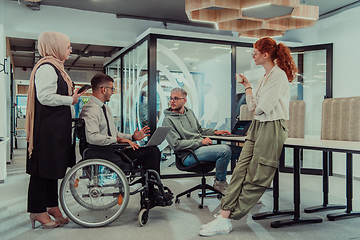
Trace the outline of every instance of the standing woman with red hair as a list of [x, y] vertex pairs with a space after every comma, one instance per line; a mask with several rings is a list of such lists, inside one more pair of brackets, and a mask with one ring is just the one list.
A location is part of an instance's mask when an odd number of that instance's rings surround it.
[[257, 202], [271, 183], [278, 166], [278, 162], [284, 143], [287, 138], [287, 128], [284, 121], [289, 119], [289, 105], [290, 97], [289, 84], [296, 76], [298, 70], [293, 60], [288, 47], [281, 43], [277, 44], [272, 38], [265, 37], [258, 40], [254, 45], [254, 51], [252, 55], [256, 65], [262, 65], [266, 73], [259, 80], [255, 91], [253, 93], [250, 81], [243, 75], [239, 75], [244, 81], [237, 80], [245, 86], [246, 98], [249, 110], [254, 112], [254, 118], [250, 127], [240, 156], [237, 164], [233, 172], [231, 180], [227, 190], [227, 194], [222, 198], [220, 214], [216, 215], [216, 219], [207, 224], [201, 226], [202, 230], [198, 233], [202, 236], [211, 236], [219, 234], [226, 234], [232, 231], [231, 219], [239, 220], [246, 215], [249, 211]]
[[[43, 227], [48, 229], [56, 227], [60, 224], [67, 224], [69, 220], [63, 217], [58, 207], [58, 180], [64, 177], [67, 167], [71, 166], [75, 164], [75, 158], [74, 153], [71, 148], [71, 131], [72, 123], [70, 106], [76, 104], [80, 95], [76, 91], [72, 96], [72, 82], [64, 68], [64, 61], [68, 59], [72, 50], [70, 43], [69, 37], [64, 34], [56, 32], [44, 32], [39, 35], [38, 42], [38, 51], [42, 57], [33, 68], [30, 79], [27, 102], [26, 124], [25, 129], [27, 134], [28, 148], [26, 171], [30, 176], [28, 192], [28, 210], [33, 229], [35, 226], [35, 221], [38, 221]], [[54, 217], [55, 221], [51, 220], [50, 216]]]

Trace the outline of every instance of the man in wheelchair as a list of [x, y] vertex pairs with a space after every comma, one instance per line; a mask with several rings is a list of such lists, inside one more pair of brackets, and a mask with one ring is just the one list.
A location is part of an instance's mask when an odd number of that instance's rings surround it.
[[[109, 76], [105, 74], [97, 74], [91, 79], [92, 95], [88, 103], [84, 105], [80, 114], [80, 118], [84, 120], [85, 124], [85, 132], [86, 142], [90, 147], [86, 152], [86, 158], [97, 158], [109, 160], [117, 165], [125, 172], [129, 171], [132, 165], [148, 171], [150, 173], [155, 171], [157, 176], [149, 174], [153, 180], [161, 181], [158, 174], [160, 174], [160, 163], [161, 155], [159, 150], [156, 146], [150, 147], [141, 147], [134, 142], [140, 140], [149, 135], [150, 131], [148, 125], [139, 130], [137, 128], [133, 134], [126, 134], [118, 132], [115, 127], [110, 108], [103, 103], [109, 102], [111, 97], [115, 90], [113, 86], [114, 80]], [[152, 181], [148, 181], [148, 190], [149, 208], [156, 206], [167, 206], [171, 205], [173, 196], [169, 189], [167, 193], [155, 187]], [[119, 151], [118, 143], [127, 143], [130, 147], [124, 149]], [[141, 201], [142, 208], [146, 208], [143, 197], [142, 196]], [[125, 161], [126, 155], [133, 163]], [[90, 148], [95, 146], [96, 148], [92, 152]], [[142, 182], [143, 186], [146, 183]]]

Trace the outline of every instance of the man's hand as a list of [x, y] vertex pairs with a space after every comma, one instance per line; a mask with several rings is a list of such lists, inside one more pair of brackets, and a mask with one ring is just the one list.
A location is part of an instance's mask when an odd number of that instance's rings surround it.
[[136, 141], [143, 139], [145, 137], [150, 136], [150, 134], [147, 134], [150, 132], [150, 128], [148, 126], [144, 126], [139, 132], [137, 127], [133, 135], [133, 139]]
[[215, 131], [214, 134], [217, 135], [228, 135], [232, 134], [228, 131], [224, 130], [218, 130], [220, 131]]
[[128, 143], [133, 149], [134, 150], [138, 149], [140, 146], [134, 142], [133, 142], [130, 140], [118, 137], [117, 138], [117, 142], [124, 143]]
[[202, 140], [202, 145], [211, 145], [212, 144], [212, 140], [208, 137], [206, 137], [206, 138]]

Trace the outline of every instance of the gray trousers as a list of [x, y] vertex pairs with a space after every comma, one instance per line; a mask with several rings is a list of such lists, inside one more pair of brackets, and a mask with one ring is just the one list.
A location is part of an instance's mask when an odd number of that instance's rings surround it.
[[227, 189], [227, 194], [221, 199], [221, 209], [230, 211], [230, 218], [238, 220], [245, 216], [260, 198], [268, 187], [270, 186], [277, 168], [280, 156], [284, 143], [287, 138], [287, 128], [284, 120], [278, 120], [265, 122], [261, 122], [257, 120], [253, 120], [248, 132], [248, 135], [236, 166], [234, 169], [230, 183]]

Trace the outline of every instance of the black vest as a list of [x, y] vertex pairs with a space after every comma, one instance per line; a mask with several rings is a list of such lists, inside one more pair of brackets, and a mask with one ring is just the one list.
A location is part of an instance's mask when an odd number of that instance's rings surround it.
[[[74, 146], [71, 146], [71, 129], [72, 125], [71, 116], [71, 111], [70, 106], [57, 106], [55, 107], [43, 105], [37, 100], [37, 94], [35, 94], [34, 130], [34, 147], [31, 158], [27, 160], [27, 173], [34, 176], [51, 179], [60, 179], [64, 177], [67, 167], [72, 167], [75, 163], [75, 155]], [[53, 64], [45, 63], [51, 65], [55, 70], [58, 77], [57, 86], [57, 94], [65, 96], [68, 96], [68, 86], [58, 69]]]

